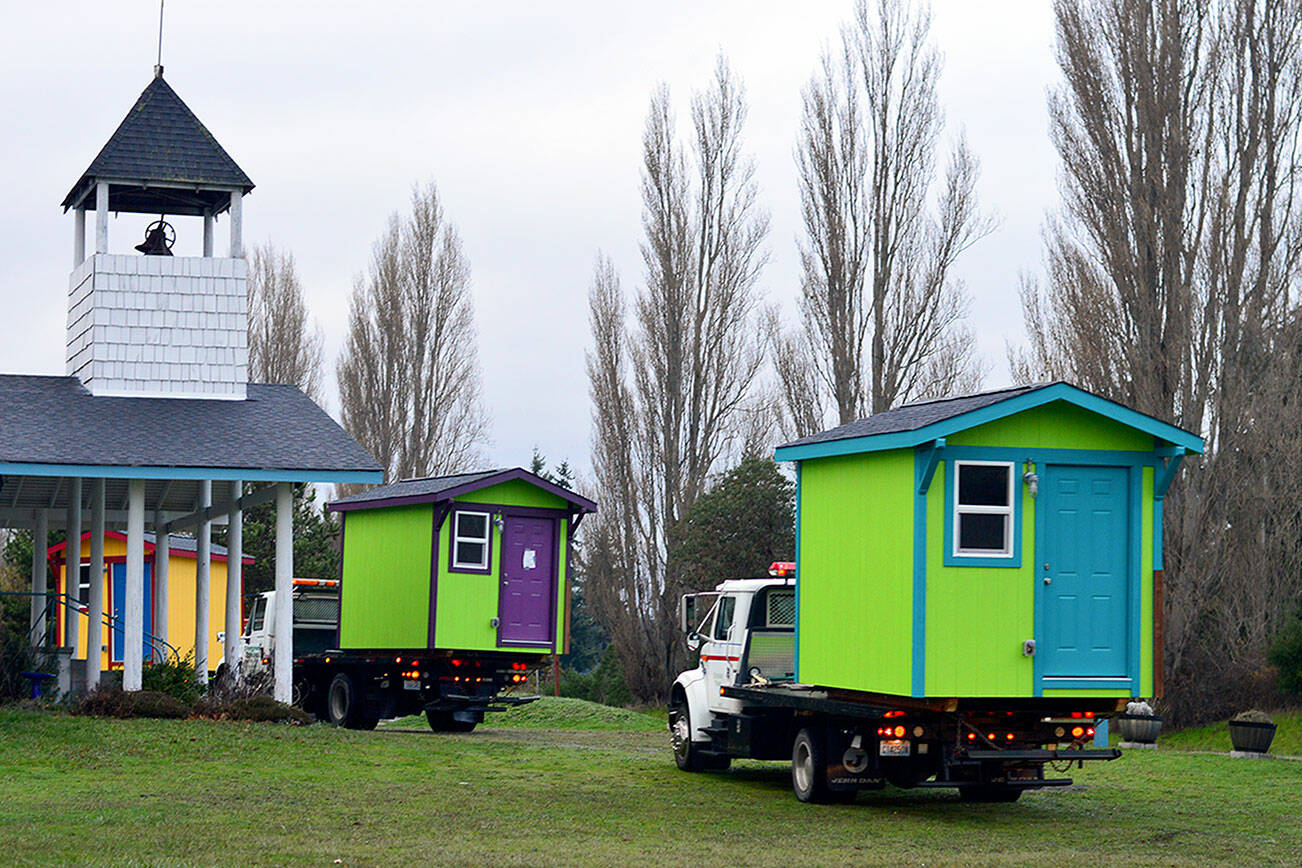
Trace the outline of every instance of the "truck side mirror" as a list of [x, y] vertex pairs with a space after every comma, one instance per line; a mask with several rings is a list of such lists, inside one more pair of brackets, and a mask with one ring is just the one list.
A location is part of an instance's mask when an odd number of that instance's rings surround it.
[[679, 613], [680, 621], [680, 631], [690, 635], [694, 633], [694, 625], [696, 617], [696, 594], [688, 594], [681, 596], [680, 601]]
[[702, 643], [702, 638], [699, 633], [691, 632], [687, 637], [686, 642], [687, 648], [692, 652], [696, 652], [700, 647]]

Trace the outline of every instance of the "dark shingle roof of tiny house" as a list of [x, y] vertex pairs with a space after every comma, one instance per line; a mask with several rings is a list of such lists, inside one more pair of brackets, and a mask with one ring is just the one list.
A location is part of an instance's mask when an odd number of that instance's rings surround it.
[[430, 502], [449, 501], [459, 495], [517, 479], [523, 480], [561, 498], [581, 512], [595, 512], [595, 502], [520, 468], [505, 468], [450, 475], [403, 480], [379, 486], [371, 490], [332, 502], [328, 505], [331, 510], [338, 511]]
[[908, 404], [778, 446], [776, 460], [799, 460], [810, 457], [913, 446], [1039, 405], [1063, 400], [1143, 431], [1190, 452], [1202, 452], [1204, 442], [1196, 435], [1061, 381], [1012, 387], [964, 396]]

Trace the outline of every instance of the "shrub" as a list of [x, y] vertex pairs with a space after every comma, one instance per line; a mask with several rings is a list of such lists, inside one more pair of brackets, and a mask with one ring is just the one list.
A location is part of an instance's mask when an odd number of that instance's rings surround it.
[[1302, 696], [1302, 605], [1299, 605], [1296, 615], [1281, 632], [1271, 650], [1268, 660], [1278, 669], [1277, 682], [1280, 690], [1287, 694]]
[[26, 632], [0, 625], [0, 700], [14, 700], [29, 697], [30, 681], [22, 675], [26, 672], [42, 672], [55, 673], [57, 669], [51, 656], [42, 650], [31, 647]]
[[570, 671], [564, 671], [560, 689], [561, 696], [583, 699], [617, 707], [627, 707], [632, 701], [632, 695], [626, 685], [619, 659], [613, 645], [607, 645], [600, 664], [592, 673], [584, 675]]
[[173, 719], [189, 717], [193, 711], [191, 706], [166, 693], [150, 690], [133, 691], [129, 692], [114, 688], [101, 688], [88, 693], [76, 706], [75, 713], [83, 715], [122, 718], [150, 718]]
[[173, 653], [165, 662], [152, 664], [143, 669], [142, 684], [145, 691], [153, 691], [166, 694], [191, 707], [199, 698], [203, 690], [197, 679], [197, 674], [192, 651], [183, 657]]
[[297, 725], [310, 725], [314, 719], [303, 710], [277, 701], [267, 695], [257, 695], [225, 701], [208, 698], [201, 701], [196, 710], [202, 716], [217, 719], [264, 722], [282, 722]]
[[1273, 723], [1273, 718], [1265, 712], [1255, 709], [1239, 712], [1230, 720], [1233, 722], [1242, 722], [1261, 723], [1268, 724]]

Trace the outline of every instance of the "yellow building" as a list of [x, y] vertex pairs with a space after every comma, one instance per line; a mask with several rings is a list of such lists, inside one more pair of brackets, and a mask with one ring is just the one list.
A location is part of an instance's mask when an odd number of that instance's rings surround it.
[[[183, 657], [194, 652], [196, 621], [196, 539], [191, 535], [170, 534], [166, 610], [162, 611], [163, 601], [155, 580], [156, 535], [147, 532], [144, 536], [144, 659], [146, 663], [161, 662], [170, 651], [169, 644]], [[104, 541], [104, 614], [100, 631], [102, 670], [121, 669], [123, 660], [126, 534], [107, 530]], [[214, 543], [211, 547], [209, 587], [209, 666], [214, 669], [225, 651], [217, 637], [227, 629], [224, 623], [227, 576], [227, 551]], [[88, 598], [90, 547], [89, 532], [82, 534], [80, 584], [73, 596], [84, 603]], [[61, 594], [66, 590], [65, 562], [66, 543], [50, 547], [47, 554]], [[77, 658], [85, 658], [89, 617], [84, 613], [79, 618]], [[58, 643], [66, 646], [66, 624], [63, 616], [64, 606], [59, 609]], [[245, 556], [242, 560], [245, 565], [253, 563], [253, 558]]]

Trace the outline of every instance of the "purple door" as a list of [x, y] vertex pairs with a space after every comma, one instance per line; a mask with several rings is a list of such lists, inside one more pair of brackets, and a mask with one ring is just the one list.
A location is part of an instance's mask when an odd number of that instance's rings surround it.
[[499, 642], [503, 644], [527, 644], [550, 645], [553, 637], [552, 608], [555, 561], [555, 523], [553, 519], [512, 516], [506, 516], [503, 534], [501, 565], [501, 588], [499, 610]]

